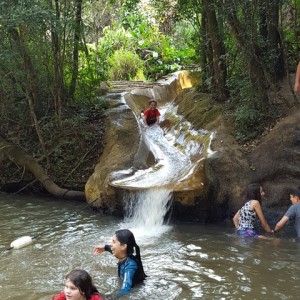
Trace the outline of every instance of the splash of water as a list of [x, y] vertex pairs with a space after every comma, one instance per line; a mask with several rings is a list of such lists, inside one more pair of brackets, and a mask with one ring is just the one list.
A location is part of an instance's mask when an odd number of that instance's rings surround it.
[[165, 220], [172, 203], [172, 194], [170, 190], [164, 189], [151, 189], [153, 190], [148, 190], [132, 192], [128, 192], [124, 200], [126, 204], [125, 209], [126, 211], [124, 220], [120, 227], [131, 229], [136, 238], [158, 237], [172, 228], [168, 225], [168, 221]]

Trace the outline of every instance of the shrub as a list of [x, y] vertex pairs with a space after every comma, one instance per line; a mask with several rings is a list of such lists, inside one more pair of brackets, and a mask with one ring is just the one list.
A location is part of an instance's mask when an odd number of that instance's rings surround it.
[[235, 123], [237, 130], [237, 139], [242, 142], [244, 142], [252, 139], [256, 137], [262, 132], [263, 128], [263, 119], [264, 115], [258, 110], [245, 105], [246, 106], [241, 106], [235, 110], [234, 116], [235, 118]]
[[145, 80], [144, 73], [144, 66], [143, 62], [137, 54], [127, 50], [121, 49], [116, 51], [115, 51], [113, 55], [108, 60], [111, 67], [108, 72], [109, 78], [112, 80]]

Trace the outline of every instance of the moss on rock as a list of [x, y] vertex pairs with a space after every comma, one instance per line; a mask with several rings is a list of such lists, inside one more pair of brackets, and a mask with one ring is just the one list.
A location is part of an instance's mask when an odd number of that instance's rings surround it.
[[191, 89], [184, 90], [179, 96], [176, 100], [176, 104], [178, 104], [178, 113], [183, 115], [196, 129], [201, 129], [206, 128], [206, 125], [215, 121], [222, 114], [223, 110], [221, 105], [215, 103], [212, 99], [210, 95], [196, 92], [194, 89], [190, 88]]

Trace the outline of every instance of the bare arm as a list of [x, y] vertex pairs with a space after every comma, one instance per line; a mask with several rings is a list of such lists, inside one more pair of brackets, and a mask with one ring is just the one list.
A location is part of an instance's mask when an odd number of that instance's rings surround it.
[[233, 218], [233, 222], [236, 228], [238, 228], [239, 222], [240, 211], [239, 209]]
[[94, 247], [93, 251], [93, 255], [96, 256], [104, 252], [105, 250], [105, 245], [98, 245]]
[[265, 231], [271, 233], [272, 231], [265, 218], [262, 211], [260, 203], [256, 200], [252, 200], [252, 201], [251, 205], [253, 210], [255, 210], [261, 222], [261, 224]]
[[284, 215], [281, 219], [276, 225], [274, 229], [274, 232], [276, 232], [280, 231], [285, 224], [289, 219], [289, 217], [285, 216]]

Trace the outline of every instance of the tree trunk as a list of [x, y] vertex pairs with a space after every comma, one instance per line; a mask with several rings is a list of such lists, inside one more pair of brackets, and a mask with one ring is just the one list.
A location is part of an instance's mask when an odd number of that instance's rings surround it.
[[82, 17], [81, 19], [82, 4], [82, 0], [76, 0], [76, 15], [75, 22], [74, 41], [73, 56], [72, 77], [69, 92], [69, 97], [73, 100], [76, 88], [78, 75], [78, 69], [79, 63], [78, 65], [79, 57], [79, 47], [81, 32], [82, 31], [81, 27], [81, 23]]
[[242, 28], [238, 20], [233, 7], [227, 15], [227, 21], [229, 25], [230, 30], [232, 34], [235, 38], [240, 49], [241, 49], [245, 59], [247, 67], [249, 70], [249, 76], [254, 90], [257, 94], [256, 103], [257, 108], [261, 109], [265, 108], [269, 103], [269, 98], [267, 93], [269, 86], [269, 80], [268, 75], [265, 70], [262, 58], [261, 50], [255, 42], [246, 38], [245, 35], [245, 29]]
[[38, 120], [35, 113], [31, 97], [29, 96], [27, 96], [27, 98], [29, 106], [31, 118], [38, 136], [39, 141], [44, 155], [46, 157], [47, 165], [48, 166], [50, 166], [50, 161], [49, 156], [47, 152], [42, 134], [40, 129]]
[[[41, 133], [39, 129], [38, 118], [40, 107], [40, 94], [37, 80], [37, 76], [30, 57], [28, 53], [23, 40], [21, 36], [16, 29], [10, 29], [10, 33], [17, 46], [20, 55], [23, 59], [24, 65], [24, 72], [26, 75], [26, 90], [25, 94], [28, 101], [31, 118], [38, 136], [43, 152], [47, 160], [47, 164], [50, 164], [49, 159]], [[25, 33], [25, 28], [23, 28], [21, 32]]]
[[279, 31], [279, 0], [269, 0], [269, 5], [267, 14], [268, 42], [269, 50], [268, 48], [268, 53], [274, 53], [272, 57], [271, 56], [270, 73], [274, 83], [276, 82], [284, 77], [286, 73], [284, 62], [283, 53], [283, 48], [281, 44], [280, 36]]
[[[62, 109], [63, 79], [63, 69], [61, 55], [59, 40], [59, 38], [58, 34], [56, 30], [57, 27], [54, 23], [51, 32], [52, 44], [54, 64], [54, 101], [55, 111], [58, 125], [61, 129], [62, 125], [61, 114]], [[56, 22], [58, 22], [60, 18], [59, 4], [59, 0], [55, 0], [55, 2]], [[52, 0], [50, 0], [50, 5], [52, 9]]]
[[[28, 96], [32, 98], [33, 103], [36, 114], [39, 115], [40, 111], [40, 94], [39, 87], [37, 79], [37, 76], [34, 68], [29, 54], [28, 53], [21, 35], [17, 30], [13, 28], [13, 29], [10, 30], [10, 34], [12, 38], [16, 44], [16, 47], [19, 53], [19, 54], [23, 60], [24, 68], [24, 72], [26, 75], [26, 86], [28, 89]], [[25, 28], [21, 29], [20, 28], [20, 33], [25, 32]]]
[[202, 13], [201, 24], [199, 27], [200, 33], [199, 43], [201, 56], [199, 53], [200, 59], [200, 65], [202, 73], [201, 77], [202, 80], [199, 91], [204, 92], [208, 92], [208, 86], [206, 82], [209, 77], [212, 76], [212, 71], [209, 62], [212, 60], [210, 56], [211, 51], [209, 51], [208, 44], [202, 41], [206, 41], [207, 37], [207, 17], [205, 12], [203, 9]]
[[220, 36], [219, 28], [215, 10], [212, 1], [207, 0], [203, 0], [203, 5], [206, 13], [209, 37], [212, 49], [212, 54], [213, 76], [213, 90], [216, 96], [217, 100], [224, 102], [228, 97], [228, 90], [226, 87], [226, 68], [224, 59], [225, 55]]
[[0, 159], [2, 160], [6, 158], [13, 162], [17, 165], [22, 167], [32, 172], [35, 177], [45, 188], [49, 193], [56, 197], [59, 197], [64, 199], [79, 200], [86, 200], [84, 192], [70, 190], [61, 188], [52, 181], [48, 176], [42, 167], [38, 164], [36, 160], [32, 158], [27, 155], [20, 149], [10, 144], [0, 136]]

